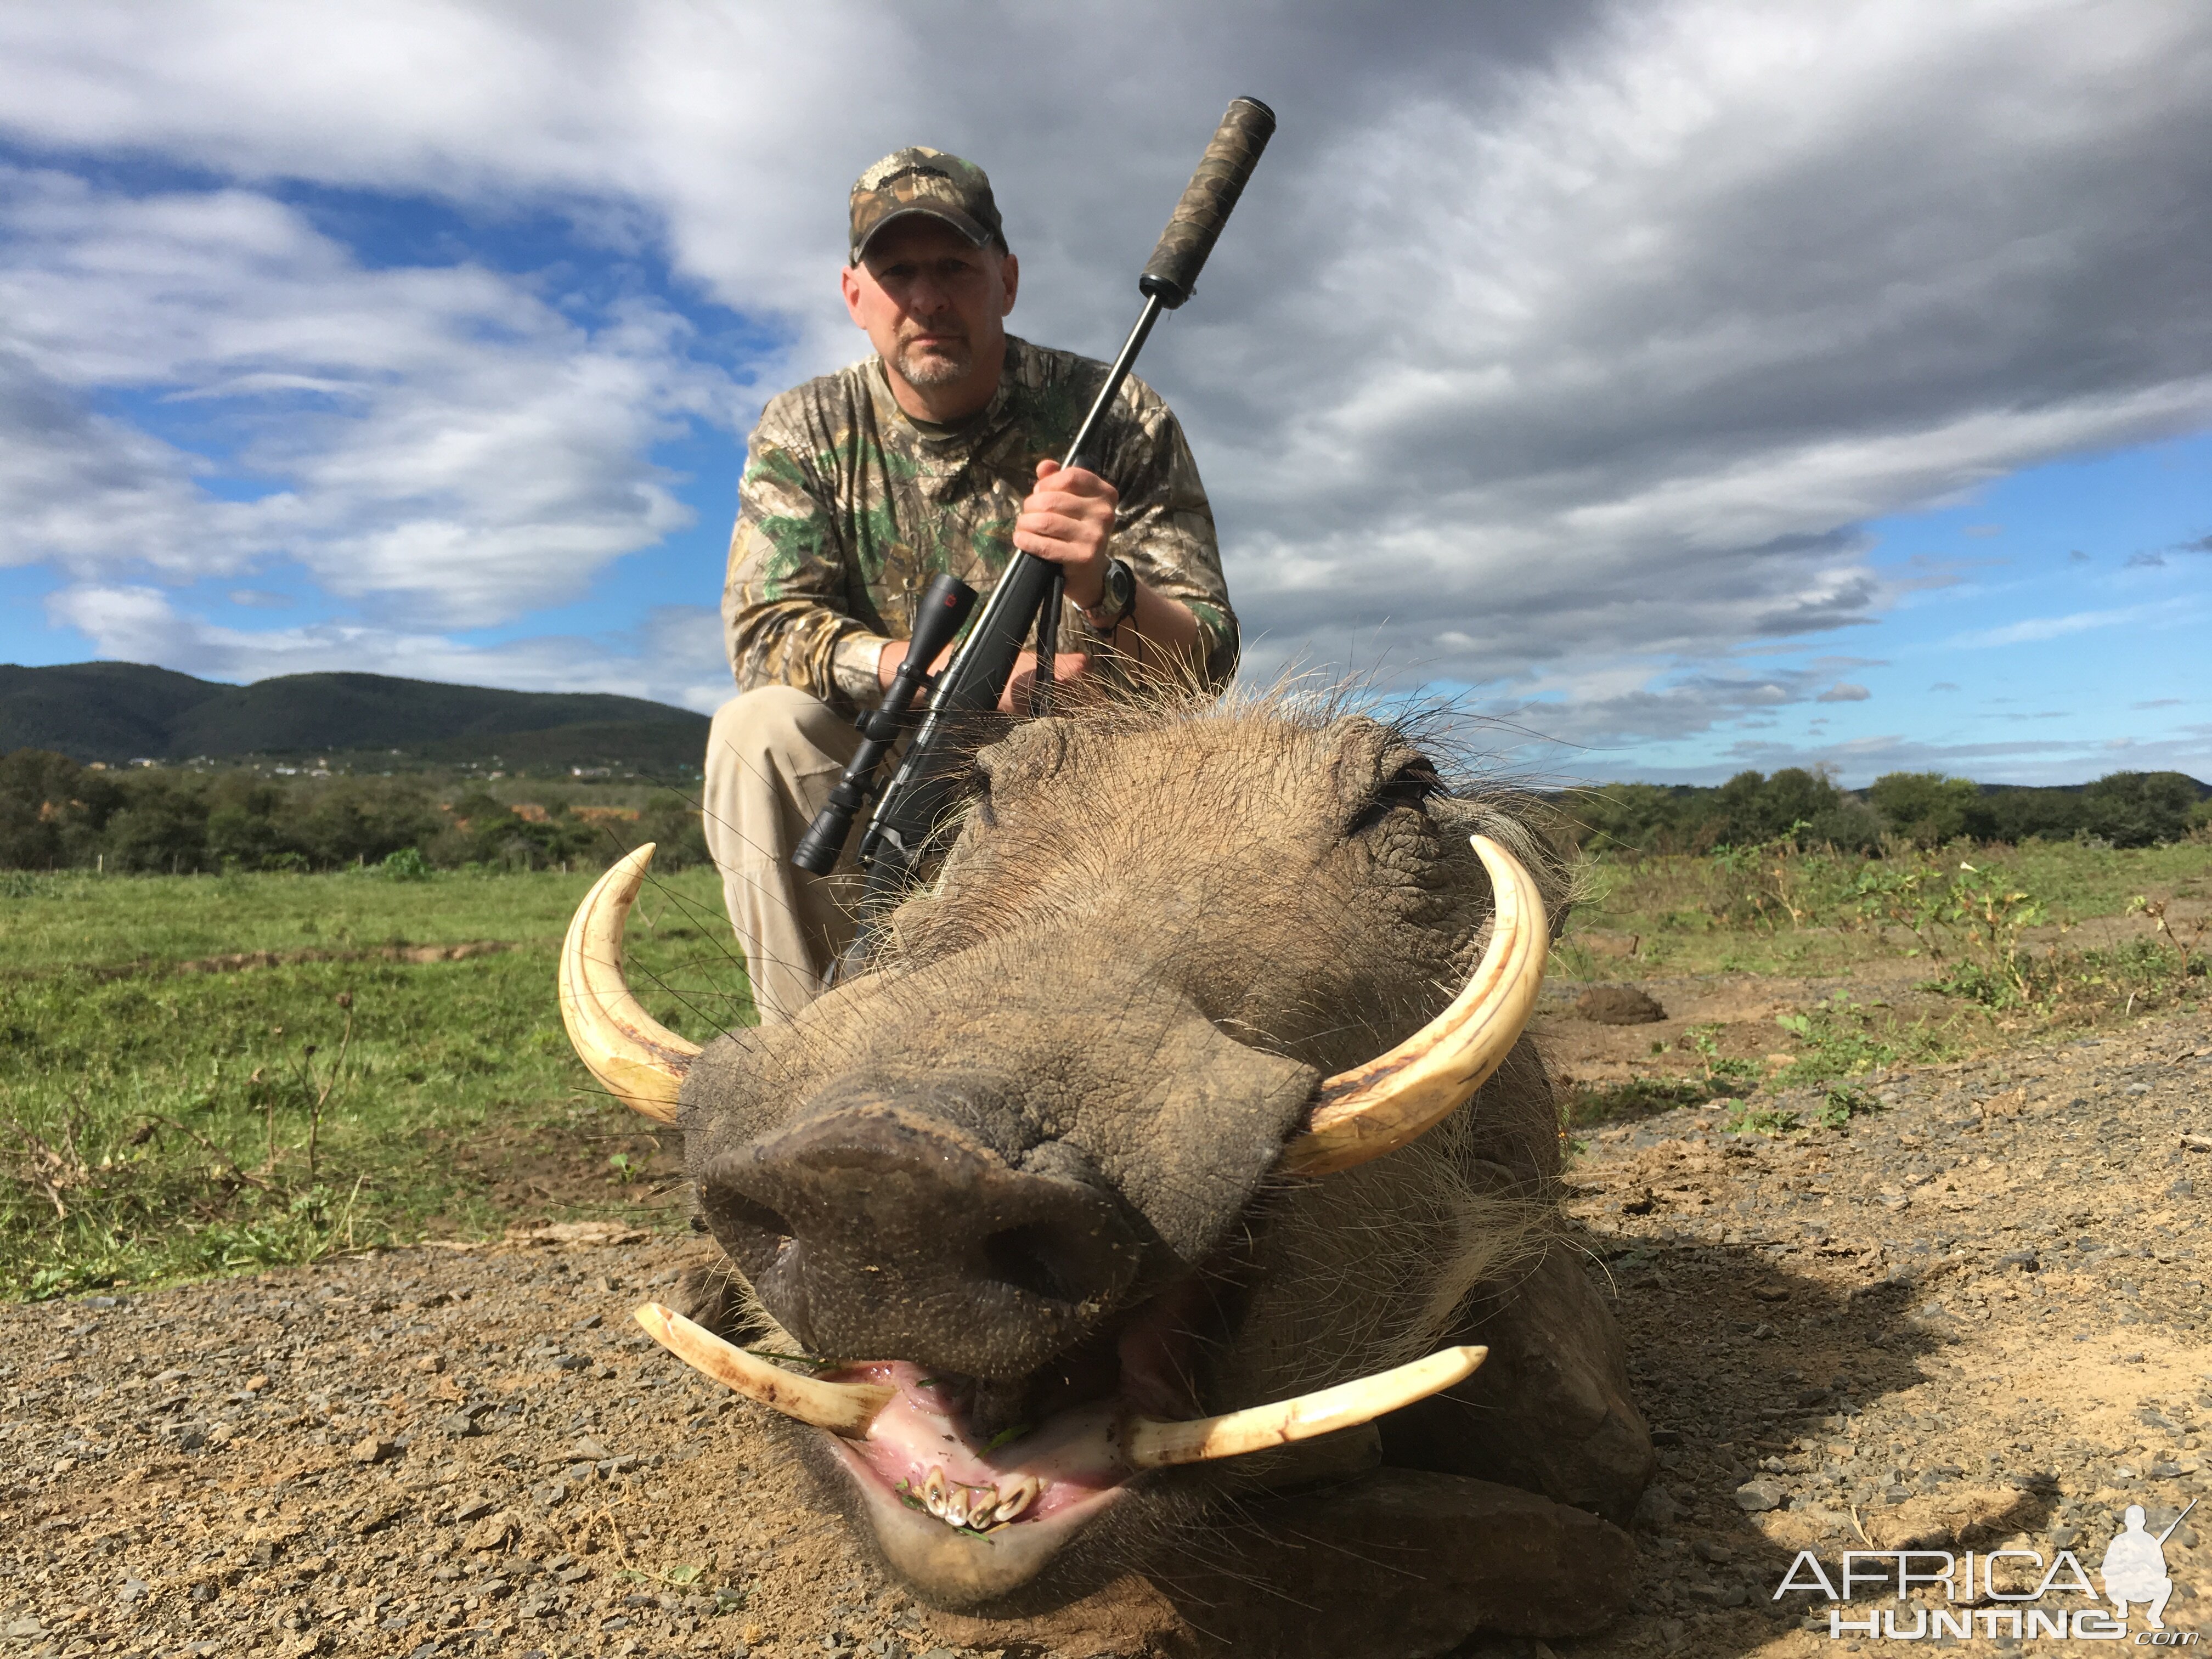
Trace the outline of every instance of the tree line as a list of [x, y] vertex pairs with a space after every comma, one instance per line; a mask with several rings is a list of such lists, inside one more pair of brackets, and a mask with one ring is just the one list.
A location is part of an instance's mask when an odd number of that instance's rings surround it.
[[535, 869], [605, 862], [645, 840], [659, 842], [657, 868], [680, 868], [708, 859], [697, 808], [672, 792], [653, 795], [635, 820], [574, 811], [556, 796], [526, 817], [477, 784], [441, 799], [422, 781], [404, 777], [350, 777], [275, 781], [247, 771], [98, 770], [50, 751], [21, 749], [0, 757], [0, 868], [37, 871], [95, 867], [118, 872], [196, 873], [232, 870], [322, 871], [383, 861], [404, 853], [434, 868]]
[[1574, 837], [1586, 846], [1656, 854], [1710, 852], [1719, 848], [1754, 846], [1784, 838], [1855, 852], [1877, 852], [1892, 839], [1929, 848], [1963, 839], [1982, 843], [2091, 839], [2128, 848], [2180, 841], [2212, 825], [2212, 808], [2195, 780], [2177, 772], [2117, 771], [2081, 788], [1984, 787], [1934, 772], [1887, 774], [1861, 792], [1846, 791], [1817, 771], [1790, 767], [1768, 775], [1748, 769], [1716, 787], [1620, 783], [1571, 793], [1559, 801]]
[[[551, 791], [527, 818], [476, 784], [443, 800], [416, 778], [353, 777], [275, 781], [246, 771], [96, 770], [49, 751], [23, 749], [0, 757], [0, 869], [102, 868], [120, 872], [215, 872], [228, 869], [319, 871], [378, 862], [410, 849], [427, 867], [528, 869], [605, 862], [646, 839], [659, 843], [659, 867], [680, 868], [708, 860], [696, 805], [672, 792], [652, 795], [634, 821], [571, 810]], [[1556, 800], [1573, 838], [1589, 847], [1654, 854], [1698, 854], [1790, 838], [1848, 851], [1876, 852], [1893, 839], [1925, 848], [1964, 839], [1986, 843], [2092, 838], [2121, 848], [2179, 841], [2212, 824], [2212, 810], [2194, 780], [2176, 772], [2116, 772], [2080, 789], [1983, 787], [1936, 773], [1894, 773], [1853, 793], [1819, 773], [1792, 767], [1768, 775], [1746, 770], [1716, 787], [1621, 783], [1568, 793]]]

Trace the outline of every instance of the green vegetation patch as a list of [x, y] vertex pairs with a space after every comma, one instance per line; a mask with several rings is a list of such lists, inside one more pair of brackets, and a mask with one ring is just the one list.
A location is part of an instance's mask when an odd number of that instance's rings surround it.
[[1639, 1078], [1619, 1083], [1576, 1085], [1567, 1091], [1563, 1106], [1563, 1123], [1571, 1129], [1588, 1128], [1638, 1119], [1675, 1109], [1705, 1105], [1724, 1092], [1704, 1079]]
[[[2212, 841], [2120, 850], [2083, 842], [2032, 842], [2019, 848], [1918, 852], [1899, 844], [1883, 857], [1804, 848], [1789, 840], [1703, 855], [1589, 854], [1582, 871], [1583, 898], [1556, 955], [1556, 970], [1571, 980], [1724, 972], [1821, 975], [1849, 974], [1856, 964], [1917, 956], [1940, 976], [1958, 963], [1975, 963], [1998, 978], [2011, 978], [2014, 958], [2066, 948], [2065, 932], [2091, 919], [2136, 916], [2142, 939], [2159, 944], [2176, 963], [2212, 956], [2212, 934], [2166, 914], [2172, 902], [2212, 899]], [[1595, 948], [1596, 935], [1630, 952]]]
[[[59, 881], [0, 902], [0, 1294], [40, 1296], [286, 1262], [398, 1241], [494, 1235], [515, 1217], [673, 1216], [668, 1164], [642, 1121], [611, 1101], [572, 1056], [553, 994], [556, 939], [588, 876], [438, 877], [417, 882], [346, 876]], [[753, 1018], [741, 968], [730, 958], [713, 873], [697, 870], [647, 887], [629, 927], [629, 979], [655, 1017], [696, 1041]], [[295, 960], [231, 971], [175, 971], [215, 945], [261, 950], [422, 939], [505, 941], [512, 948], [459, 960]], [[81, 960], [136, 953], [134, 972], [100, 973], [66, 960], [72, 935]]]

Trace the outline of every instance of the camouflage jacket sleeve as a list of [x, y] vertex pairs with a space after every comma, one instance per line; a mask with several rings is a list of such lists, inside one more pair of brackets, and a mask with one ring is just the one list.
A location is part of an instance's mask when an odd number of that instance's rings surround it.
[[866, 678], [872, 680], [874, 652], [882, 644], [852, 612], [850, 560], [839, 526], [830, 483], [811, 462], [822, 449], [808, 431], [802, 401], [788, 392], [769, 403], [749, 441], [747, 460], [739, 484], [739, 509], [730, 547], [722, 608], [726, 641], [733, 676], [741, 691], [771, 684], [789, 684], [842, 706], [852, 702], [863, 656]]
[[1234, 676], [1239, 652], [1238, 624], [1228, 599], [1210, 504], [1180, 423], [1162, 399], [1147, 386], [1133, 379], [1121, 397], [1127, 420], [1118, 423], [1103, 469], [1120, 488], [1121, 500], [1112, 551], [1128, 561], [1136, 575], [1153, 590], [1188, 607], [1199, 623], [1200, 674], [1207, 690], [1220, 690]]

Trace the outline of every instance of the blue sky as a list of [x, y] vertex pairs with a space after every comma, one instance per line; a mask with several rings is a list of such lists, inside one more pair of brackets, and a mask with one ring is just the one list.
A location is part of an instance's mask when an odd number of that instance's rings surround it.
[[[1982, 487], [1964, 501], [1868, 520], [1862, 527], [1869, 560], [1894, 594], [1862, 625], [1804, 644], [1744, 650], [1735, 672], [1755, 679], [1764, 668], [1819, 665], [1815, 695], [1674, 740], [1549, 759], [1559, 767], [1668, 781], [1709, 781], [1716, 768], [1828, 763], [1853, 783], [1893, 769], [1954, 771], [1989, 780], [2086, 778], [2117, 769], [2203, 769], [2212, 736], [2212, 680], [2204, 641], [2212, 624], [2212, 435], [2202, 435], [2030, 468]], [[1541, 729], [1541, 710], [1530, 709], [1525, 721]]]
[[[1851, 784], [1904, 766], [2010, 781], [2076, 781], [2127, 765], [2212, 773], [2212, 707], [2196, 644], [2212, 623], [2212, 19], [2160, 3], [1773, 9], [1746, 3], [1364, 8], [1357, 17], [1269, 6], [1076, 8], [1054, 20], [956, 5], [927, 30], [886, 7], [831, 3], [796, 20], [742, 7], [172, 5], [87, 4], [0, 14], [0, 660], [131, 659], [230, 680], [333, 666], [538, 689], [614, 690], [707, 708], [729, 692], [714, 611], [744, 434], [767, 395], [859, 354], [834, 292], [845, 184], [895, 144], [933, 141], [991, 167], [1025, 272], [1018, 331], [1100, 352], [1127, 326], [1133, 274], [1229, 92], [1267, 95], [1284, 125], [1196, 300], [1157, 334], [1144, 370], [1182, 413], [1212, 492], [1254, 678], [1298, 665], [1455, 696], [1512, 765], [1558, 776], [1712, 781], [1747, 765], [1828, 764]], [[1076, 96], [1019, 72], [1073, 31], [1105, 68]]]

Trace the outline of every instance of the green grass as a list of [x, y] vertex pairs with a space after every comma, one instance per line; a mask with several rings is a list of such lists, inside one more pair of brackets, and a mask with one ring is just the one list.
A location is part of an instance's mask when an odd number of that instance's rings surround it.
[[[558, 941], [579, 897], [597, 872], [442, 876], [426, 881], [394, 881], [365, 872], [325, 875], [252, 874], [183, 877], [9, 874], [0, 902], [0, 974], [141, 963], [167, 963], [247, 951], [342, 951], [390, 945], [446, 945], [482, 940]], [[672, 893], [696, 902], [707, 902], [715, 886], [710, 872], [691, 871], [668, 878]], [[655, 902], [650, 888], [639, 906], [641, 935]]]
[[[1870, 862], [1856, 856], [1779, 853], [1759, 858], [1724, 858], [1596, 854], [1583, 867], [1586, 894], [1556, 955], [1556, 972], [1577, 980], [1727, 973], [1846, 978], [1859, 966], [1899, 957], [1899, 941], [1869, 925], [1852, 889]], [[1931, 870], [1950, 875], [1963, 860], [2029, 892], [2055, 924], [2125, 915], [2130, 898], [2146, 893], [2198, 900], [2212, 896], [2212, 844], [2201, 840], [2160, 848], [2116, 850], [2075, 843], [2031, 842], [2020, 848], [1942, 851], [1918, 856]], [[2152, 925], [2138, 918], [2136, 924], [2148, 939]]]
[[[0, 1294], [39, 1295], [310, 1259], [337, 1250], [420, 1237], [492, 1236], [516, 1216], [631, 1213], [653, 1203], [653, 1143], [638, 1119], [603, 1096], [568, 1049], [552, 992], [557, 940], [591, 877], [543, 874], [392, 882], [359, 875], [35, 879], [0, 897]], [[630, 981], [658, 1018], [695, 1040], [752, 1018], [711, 871], [693, 870], [646, 890], [629, 926]], [[480, 940], [510, 941], [514, 949], [456, 962], [303, 961], [235, 972], [177, 974], [168, 965], [237, 951], [323, 950]]]
[[[395, 1241], [492, 1236], [517, 1218], [678, 1212], [668, 1151], [595, 1086], [568, 1049], [552, 993], [556, 947], [590, 874], [446, 874], [406, 882], [369, 873], [165, 878], [0, 874], [0, 1295], [43, 1295], [289, 1262]], [[2207, 979], [2179, 977], [2140, 917], [2142, 940], [2046, 954], [2025, 1010], [1966, 957], [1928, 965], [1929, 990], [1831, 999], [1782, 1029], [1752, 1030], [1684, 1036], [1697, 1073], [1579, 1090], [1565, 1104], [1574, 1127], [1709, 1103], [1771, 1133], [1790, 1126], [1758, 1116], [1767, 1051], [1794, 1055], [1773, 1082], [1837, 1088], [1820, 1113], [1854, 1110], [1845, 1083], [1877, 1065], [1956, 1058], [2019, 1019], [2094, 1024], [2202, 995]], [[1556, 957], [1568, 978], [1722, 972], [1847, 976], [1852, 966], [1900, 955], [1896, 938], [1841, 921], [1860, 861], [1801, 860], [1775, 872], [1683, 858], [1595, 861], [1588, 902]], [[752, 1018], [741, 969], [729, 957], [715, 873], [698, 867], [647, 887], [630, 925], [631, 982], [656, 1017], [695, 1039]], [[2136, 893], [2198, 896], [2212, 887], [2212, 846], [2120, 852], [2037, 846], [1990, 860], [2062, 919], [2121, 915]], [[243, 952], [340, 953], [487, 941], [513, 948], [458, 962], [298, 961], [233, 972], [175, 972], [178, 965]], [[1763, 880], [1781, 897], [1754, 903]]]

